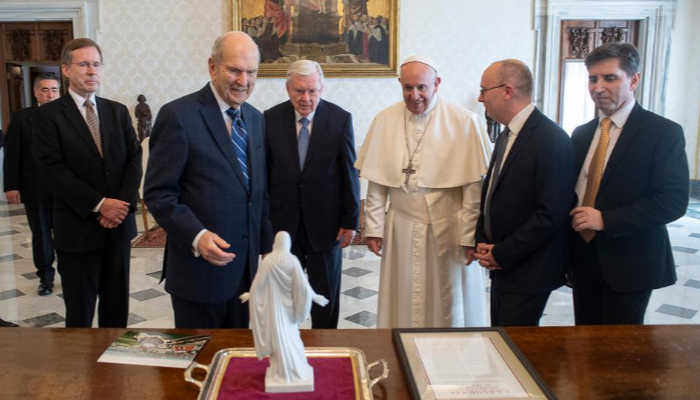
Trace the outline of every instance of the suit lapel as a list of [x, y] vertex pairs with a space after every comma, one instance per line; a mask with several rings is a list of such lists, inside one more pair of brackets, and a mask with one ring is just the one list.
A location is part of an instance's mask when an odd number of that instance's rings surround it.
[[619, 137], [607, 162], [600, 185], [599, 190], [604, 187], [610, 175], [614, 172], [616, 167], [630, 146], [640, 128], [640, 113], [643, 111], [640, 105], [636, 103], [624, 125]]
[[500, 173], [500, 177], [494, 190], [495, 191], [503, 180], [502, 177], [506, 175], [510, 167], [517, 158], [518, 154], [527, 144], [531, 138], [533, 132], [536, 128], [540, 120], [540, 114], [538, 110], [534, 109], [519, 132], [506, 158]]
[[[291, 154], [292, 162], [294, 165], [295, 170], [299, 175], [301, 171], [298, 152], [298, 139], [296, 129], [296, 116], [292, 103], [287, 100], [286, 107], [282, 113], [282, 117], [279, 122], [281, 130], [277, 134], [282, 136], [282, 143], [284, 147], [283, 154], [290, 150], [286, 149], [292, 149]], [[308, 157], [308, 151], [307, 153], [307, 159]]]
[[102, 142], [102, 148], [103, 158], [107, 161], [111, 144], [111, 140], [114, 136], [113, 131], [116, 125], [111, 112], [111, 110], [103, 99], [95, 97], [97, 111], [98, 113], [100, 134]]
[[[80, 137], [91, 150], [97, 159], [101, 159], [98, 150], [87, 125], [76, 104], [72, 97], [68, 94], [55, 101], [62, 101], [64, 115], [69, 122], [73, 127], [78, 137]], [[100, 114], [97, 118], [101, 118]]]
[[[304, 166], [310, 165], [315, 153], [320, 151], [323, 147], [323, 142], [325, 139], [324, 134], [327, 130], [325, 128], [327, 123], [326, 113], [324, 111], [325, 106], [323, 100], [320, 101], [314, 113], [312, 128], [313, 132], [310, 138], [309, 145], [305, 161]], [[301, 172], [306, 171], [306, 168]]]
[[574, 145], [576, 174], [577, 178], [579, 174], [589, 150], [596, 129], [598, 124], [598, 118], [595, 118], [587, 123], [582, 129], [580, 138], [574, 138]]
[[[260, 168], [255, 168], [259, 165], [262, 165], [262, 161], [258, 159], [262, 152], [262, 137], [258, 134], [263, 130], [256, 127], [259, 122], [254, 116], [252, 108], [253, 107], [244, 102], [241, 106], [242, 117], [247, 129], [248, 137], [248, 153], [247, 151], [249, 169], [250, 189], [252, 193], [256, 188], [258, 183], [264, 182], [264, 180], [258, 179], [254, 179], [256, 173], [260, 173]], [[237, 169], [238, 174], [240, 179], [243, 179], [240, 169]]]
[[242, 186], [246, 187], [240, 168], [237, 164], [236, 157], [233, 148], [232, 140], [228, 134], [221, 111], [208, 83], [200, 92], [200, 101], [202, 105], [200, 112], [203, 120], [215, 142], [229, 163], [237, 178], [240, 182]]

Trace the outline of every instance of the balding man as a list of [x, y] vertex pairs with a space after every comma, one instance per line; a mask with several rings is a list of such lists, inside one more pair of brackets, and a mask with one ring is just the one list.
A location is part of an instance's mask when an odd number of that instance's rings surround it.
[[248, 306], [240, 302], [238, 296], [247, 291], [257, 269], [259, 254], [271, 251], [271, 229], [267, 218], [266, 173], [263, 138], [264, 124], [262, 114], [246, 102], [254, 87], [260, 58], [257, 46], [247, 34], [240, 32], [229, 32], [216, 39], [208, 63], [211, 81], [200, 90], [163, 106], [158, 114], [150, 140], [150, 154], [145, 185], [145, 201], [156, 220], [167, 231], [168, 239], [165, 250], [163, 276], [166, 290], [171, 294], [176, 328], [246, 328], [248, 324]]
[[567, 260], [567, 233], [568, 213], [574, 201], [573, 151], [568, 135], [552, 121], [545, 116], [531, 103], [532, 75], [528, 67], [519, 60], [503, 60], [490, 65], [482, 75], [479, 101], [483, 103], [489, 116], [505, 126], [498, 138], [482, 192], [482, 208], [477, 227], [477, 258], [482, 266], [490, 271], [491, 283], [491, 326], [537, 326], [550, 293], [564, 282], [564, 270]]
[[367, 192], [365, 234], [370, 249], [382, 257], [378, 311], [378, 327], [458, 327], [484, 325], [485, 301], [483, 271], [476, 266], [468, 266], [474, 258], [474, 231], [478, 215], [482, 176], [486, 173], [488, 153], [483, 125], [472, 112], [440, 99], [437, 94], [441, 80], [434, 62], [426, 57], [409, 57], [401, 66], [400, 79], [404, 100], [380, 112], [375, 118], [360, 151], [356, 164], [361, 176], [369, 181]]
[[60, 97], [60, 85], [57, 77], [53, 74], [43, 73], [34, 78], [33, 91], [38, 107], [29, 107], [16, 112], [12, 116], [8, 129], [5, 147], [4, 172], [4, 183], [6, 196], [10, 204], [24, 203], [27, 219], [32, 235], [32, 250], [34, 262], [40, 282], [37, 292], [41, 296], [51, 295], [53, 289], [55, 272], [53, 266], [54, 258], [54, 250], [51, 232], [52, 221], [51, 201], [45, 188], [46, 184], [43, 179], [45, 174], [40, 172], [34, 148], [36, 144], [33, 138], [33, 133], [36, 129], [36, 119], [38, 112], [38, 108]]
[[324, 307], [314, 304], [311, 310], [312, 328], [332, 329], [337, 327], [339, 315], [339, 296], [341, 283], [342, 249], [350, 244], [359, 221], [359, 183], [355, 167], [355, 148], [351, 114], [335, 104], [321, 99], [324, 81], [322, 69], [318, 63], [310, 60], [301, 60], [291, 64], [288, 70], [286, 86], [289, 100], [265, 111], [267, 155], [269, 173], [270, 219], [275, 231], [283, 230], [290, 233], [293, 245], [292, 251], [300, 260], [309, 277], [309, 281], [315, 292], [329, 298], [329, 304]]

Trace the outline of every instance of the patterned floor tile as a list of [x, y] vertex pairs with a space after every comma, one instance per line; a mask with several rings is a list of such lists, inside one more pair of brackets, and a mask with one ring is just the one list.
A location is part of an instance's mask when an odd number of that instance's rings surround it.
[[672, 246], [672, 250], [675, 251], [691, 254], [693, 254], [697, 253], [698, 249], [691, 248], [680, 246]]
[[690, 287], [700, 289], [700, 280], [690, 279], [689, 280], [685, 282], [684, 286], [686, 287]]
[[23, 320], [23, 323], [28, 326], [35, 327], [42, 327], [54, 324], [65, 321], [65, 318], [58, 314], [54, 312]]
[[693, 318], [698, 311], [682, 307], [667, 304], [663, 304], [655, 311], [662, 313], [675, 316], [682, 318], [689, 319]]
[[344, 291], [343, 294], [359, 299], [365, 299], [369, 297], [375, 296], [378, 292], [377, 291], [358, 286], [351, 289]]
[[10, 255], [6, 255], [0, 256], [0, 263], [10, 261], [20, 260], [24, 258], [16, 254], [8, 254]]
[[572, 293], [572, 288], [568, 286], [565, 285], [557, 289], [558, 292], [565, 293]]
[[149, 273], [145, 274], [155, 279], [160, 280], [162, 273], [162, 271], [157, 271]]
[[165, 293], [159, 291], [154, 289], [147, 289], [137, 292], [131, 293], [130, 296], [135, 299], [140, 301], [144, 301], [148, 300], [165, 295]]
[[11, 289], [13, 290], [8, 290], [0, 292], [0, 300], [5, 300], [14, 298], [25, 295], [26, 294], [21, 291], [16, 289]]
[[28, 273], [24, 273], [20, 275], [29, 280], [34, 280], [39, 279], [36, 273], [34, 272], [30, 272]]
[[366, 255], [367, 249], [365, 246], [352, 246], [349, 251], [343, 253], [345, 257], [349, 259], [350, 260], [355, 260], [363, 257]]
[[8, 217], [20, 215], [26, 215], [25, 209], [21, 208], [23, 209], [5, 210], [0, 210], [0, 217]]
[[691, 237], [696, 238], [700, 238], [700, 233], [692, 233], [688, 236]]
[[368, 328], [372, 327], [376, 325], [376, 314], [368, 311], [363, 311], [356, 313], [345, 318], [345, 320], [364, 326]]
[[146, 321], [146, 319], [138, 315], [133, 313], [130, 313], [129, 312], [127, 325], [129, 326], [140, 323]]
[[353, 267], [343, 270], [344, 274], [357, 278], [365, 275], [372, 272], [368, 270], [357, 267]]
[[20, 233], [19, 231], [12, 229], [14, 230], [4, 231], [0, 232], [0, 236], [8, 236]]

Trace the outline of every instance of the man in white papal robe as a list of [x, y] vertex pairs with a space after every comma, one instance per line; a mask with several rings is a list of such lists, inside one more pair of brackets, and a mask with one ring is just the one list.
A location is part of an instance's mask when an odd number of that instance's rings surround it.
[[385, 109], [376, 116], [361, 147], [356, 164], [361, 177], [369, 180], [366, 199], [364, 235], [371, 251], [382, 257], [381, 268], [377, 328], [408, 327], [457, 327], [486, 325], [484, 275], [481, 268], [472, 264], [474, 251], [474, 233], [479, 213], [482, 178], [486, 173], [491, 152], [484, 126], [474, 113], [439, 98], [437, 92], [441, 81], [434, 63], [429, 58], [412, 56], [401, 65], [400, 79], [404, 100]]

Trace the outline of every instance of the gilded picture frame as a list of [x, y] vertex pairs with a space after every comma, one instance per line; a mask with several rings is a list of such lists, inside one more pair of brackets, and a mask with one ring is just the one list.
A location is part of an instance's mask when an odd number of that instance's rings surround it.
[[399, 21], [399, 0], [232, 0], [232, 29], [244, 31], [254, 38], [260, 49], [261, 59], [258, 77], [284, 77], [290, 63], [299, 59], [313, 59], [322, 65], [325, 75], [331, 77], [397, 77]]

